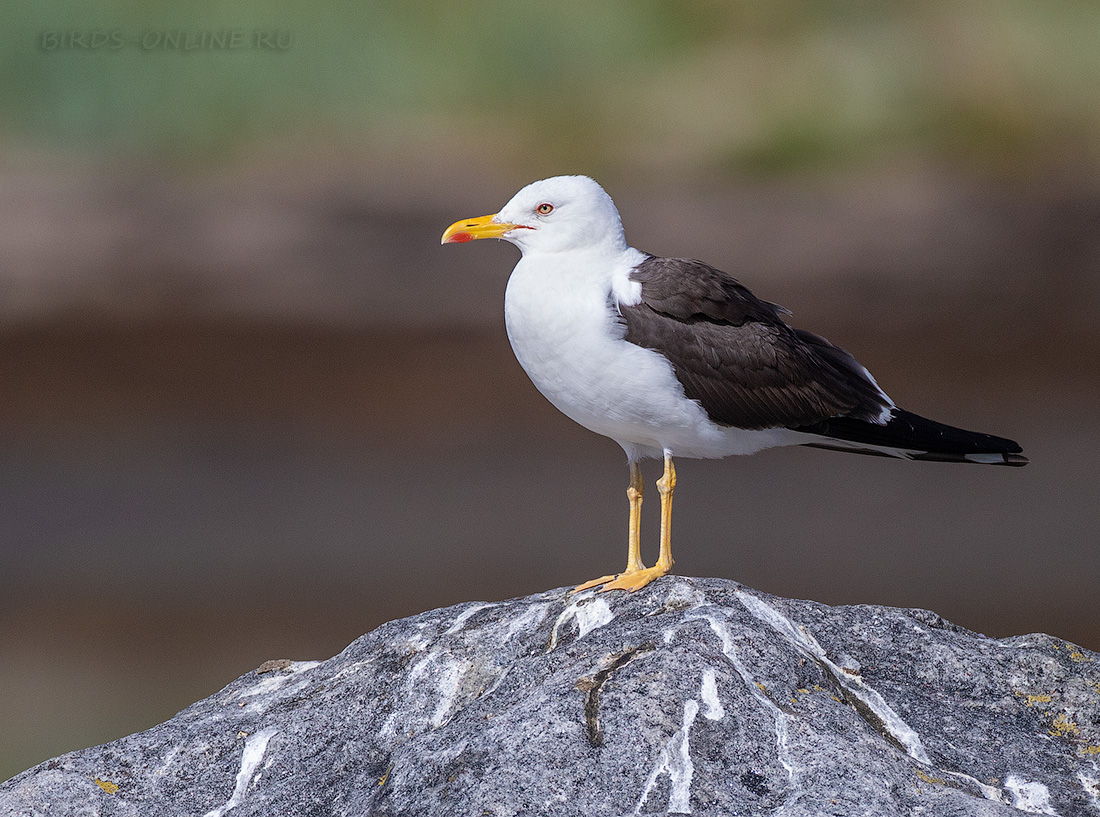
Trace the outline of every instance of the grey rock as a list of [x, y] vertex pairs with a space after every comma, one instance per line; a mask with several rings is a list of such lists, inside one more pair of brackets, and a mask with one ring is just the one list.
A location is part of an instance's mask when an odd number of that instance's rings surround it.
[[965, 630], [928, 611], [865, 606], [839, 607], [772, 597], [724, 580], [666, 577], [637, 594], [569, 595], [563, 590], [497, 603], [468, 603], [385, 624], [326, 662], [271, 661], [150, 730], [46, 762], [0, 785], [0, 815], [207, 815], [213, 817], [256, 815], [606, 815], [690, 813], [700, 815], [925, 815], [1100, 814], [1100, 656], [1043, 634], [994, 640]]

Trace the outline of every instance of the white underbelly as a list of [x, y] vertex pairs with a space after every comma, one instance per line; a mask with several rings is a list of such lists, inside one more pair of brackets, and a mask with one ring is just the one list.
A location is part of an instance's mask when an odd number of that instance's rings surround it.
[[766, 447], [785, 444], [786, 430], [749, 431], [720, 426], [710, 421], [700, 404], [687, 398], [668, 360], [657, 353], [627, 342], [605, 293], [582, 291], [565, 287], [547, 293], [547, 284], [512, 274], [506, 297], [506, 323], [509, 338], [517, 359], [541, 393], [562, 412], [586, 428], [616, 440], [633, 456], [661, 456], [663, 450], [685, 457], [722, 457], [734, 454], [749, 454]]

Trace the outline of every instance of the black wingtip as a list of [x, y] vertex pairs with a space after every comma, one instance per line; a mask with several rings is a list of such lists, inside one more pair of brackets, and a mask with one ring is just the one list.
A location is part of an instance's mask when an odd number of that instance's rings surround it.
[[864, 446], [894, 456], [921, 461], [970, 463], [1021, 467], [1028, 463], [1019, 444], [1009, 439], [962, 429], [939, 423], [901, 409], [893, 408], [887, 422], [879, 424], [847, 416], [828, 419], [810, 427], [804, 427], [797, 430], [821, 435], [836, 447], [845, 447], [863, 453], [868, 453]]

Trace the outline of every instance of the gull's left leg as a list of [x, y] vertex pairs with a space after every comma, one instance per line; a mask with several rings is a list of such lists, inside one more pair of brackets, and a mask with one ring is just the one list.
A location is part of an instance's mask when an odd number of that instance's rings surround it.
[[672, 499], [676, 481], [676, 475], [671, 452], [667, 450], [664, 453], [664, 473], [656, 484], [661, 497], [661, 538], [659, 558], [656, 564], [652, 567], [625, 572], [603, 586], [599, 592], [621, 589], [633, 592], [642, 588], [670, 571], [673, 563], [671, 552], [671, 515]]
[[[628, 559], [626, 568], [623, 574], [616, 574], [620, 576], [635, 573], [645, 568], [640, 555], [640, 513], [644, 490], [644, 485], [639, 464], [634, 458], [629, 459], [630, 481], [627, 494], [630, 505], [628, 544]], [[574, 588], [572, 592], [576, 592], [607, 583], [616, 578], [616, 575], [609, 575], [588, 581]]]
[[659, 557], [654, 569], [662, 569], [661, 576], [670, 571], [673, 564], [671, 548], [671, 515], [673, 494], [676, 483], [676, 473], [671, 452], [665, 450], [664, 455], [664, 474], [657, 484], [658, 489], [661, 495], [661, 537]]

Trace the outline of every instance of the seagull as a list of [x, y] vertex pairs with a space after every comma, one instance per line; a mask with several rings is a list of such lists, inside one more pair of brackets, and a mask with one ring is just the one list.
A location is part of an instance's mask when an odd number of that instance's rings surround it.
[[[518, 246], [522, 255], [508, 279], [505, 298], [506, 330], [516, 358], [539, 391], [558, 409], [585, 428], [615, 440], [625, 451], [629, 469], [628, 557], [625, 571], [581, 583], [573, 592], [589, 589], [637, 591], [671, 570], [671, 509], [676, 480], [674, 457], [713, 458], [752, 454], [770, 447], [797, 445], [916, 460], [1021, 466], [1028, 462], [1014, 441], [944, 425], [898, 408], [855, 357], [818, 335], [789, 326], [784, 307], [759, 299], [735, 278], [701, 261], [653, 256], [627, 245], [618, 209], [599, 183], [586, 176], [557, 176], [526, 185], [496, 214], [458, 221], [443, 232], [443, 245], [497, 237]], [[660, 548], [657, 563], [646, 568], [640, 553], [640, 513], [644, 487], [639, 462], [647, 458], [664, 459], [664, 473], [657, 482], [661, 503]]]

